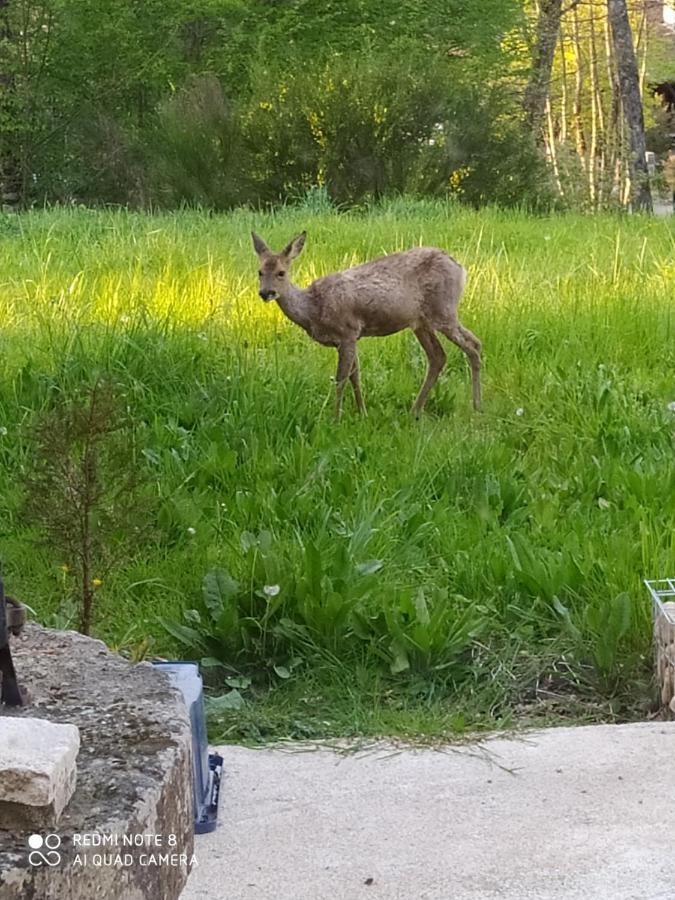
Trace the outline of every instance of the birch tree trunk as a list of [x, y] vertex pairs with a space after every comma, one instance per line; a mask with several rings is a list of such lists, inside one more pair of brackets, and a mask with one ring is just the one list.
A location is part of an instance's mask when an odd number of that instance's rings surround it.
[[561, 25], [560, 34], [560, 52], [559, 50], [561, 69], [561, 93], [560, 104], [561, 108], [560, 123], [560, 143], [563, 144], [567, 141], [567, 98], [568, 94], [567, 83], [567, 65], [565, 51], [565, 35]]
[[608, 16], [614, 49], [621, 93], [622, 107], [630, 145], [630, 198], [632, 209], [653, 212], [646, 157], [643, 110], [640, 92], [639, 76], [632, 34], [625, 0], [608, 0]]
[[575, 132], [575, 138], [576, 150], [583, 169], [586, 170], [586, 140], [584, 130], [582, 111], [582, 97], [584, 77], [578, 10], [576, 4], [573, 9], [573, 47], [576, 67], [575, 76], [575, 87], [573, 105], [573, 117]]
[[599, 94], [597, 56], [597, 51], [595, 37], [595, 8], [592, 6], [589, 21], [589, 62], [591, 117], [591, 135], [588, 159], [588, 175], [589, 197], [591, 205], [595, 210], [599, 207], [598, 190], [598, 171], [599, 143], [603, 140], [602, 127], [602, 112]]

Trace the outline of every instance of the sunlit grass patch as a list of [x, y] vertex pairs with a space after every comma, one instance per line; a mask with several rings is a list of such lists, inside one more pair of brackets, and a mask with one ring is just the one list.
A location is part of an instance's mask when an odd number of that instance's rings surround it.
[[[0, 437], [3, 558], [11, 587], [49, 624], [72, 622], [71, 594], [61, 566], [68, 563], [34, 542], [20, 515], [22, 479], [32, 460], [27, 427], [40, 412], [102, 374], [115, 382], [134, 423], [157, 525], [97, 589], [97, 633], [131, 652], [185, 653], [210, 660], [209, 676], [221, 693], [230, 690], [225, 678], [253, 678], [241, 699], [255, 721], [261, 692], [269, 683], [295, 707], [315, 683], [348, 678], [385, 713], [353, 719], [354, 729], [395, 729], [419, 702], [436, 717], [437, 731], [511, 719], [542, 683], [618, 715], [633, 715], [649, 669], [649, 610], [640, 579], [675, 572], [675, 414], [675, 235], [667, 219], [570, 216], [539, 218], [494, 210], [470, 211], [443, 204], [397, 202], [365, 214], [312, 213], [301, 209], [213, 216], [192, 212], [153, 216], [123, 212], [56, 210], [0, 219]], [[466, 360], [454, 349], [420, 423], [407, 414], [426, 369], [422, 352], [409, 334], [362, 342], [361, 358], [368, 419], [358, 419], [349, 398], [341, 425], [332, 423], [334, 353], [313, 343], [258, 296], [251, 226], [277, 248], [306, 227], [309, 241], [296, 266], [298, 283], [385, 252], [425, 243], [444, 247], [470, 269], [460, 317], [484, 341], [484, 407], [481, 415], [472, 414]], [[203, 578], [220, 570], [227, 579], [219, 593], [203, 594]]]

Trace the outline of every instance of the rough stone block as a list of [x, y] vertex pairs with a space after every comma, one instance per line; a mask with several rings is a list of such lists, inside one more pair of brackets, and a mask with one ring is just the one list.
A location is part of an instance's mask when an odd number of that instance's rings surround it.
[[32, 828], [56, 824], [74, 792], [76, 783], [76, 761], [80, 746], [79, 729], [71, 724], [59, 724], [33, 717], [1, 717], [0, 722], [0, 829]]
[[[82, 746], [77, 761], [77, 786], [56, 827], [20, 827], [0, 829], [0, 900], [178, 900], [194, 860], [194, 804], [191, 761], [191, 725], [182, 693], [170, 684], [168, 676], [148, 663], [132, 664], [106, 649], [104, 643], [75, 633], [50, 630], [28, 622], [19, 637], [12, 637], [12, 652], [22, 687], [31, 696], [30, 706], [15, 708], [0, 705], [0, 722], [37, 716], [57, 724], [70, 723], [78, 727]], [[31, 839], [43, 845], [36, 850]], [[43, 863], [40, 854], [51, 859]]]
[[675, 713], [675, 602], [669, 601], [663, 603], [661, 608], [656, 610], [654, 621], [654, 635], [656, 678], [660, 693], [661, 705], [666, 716], [672, 717]]

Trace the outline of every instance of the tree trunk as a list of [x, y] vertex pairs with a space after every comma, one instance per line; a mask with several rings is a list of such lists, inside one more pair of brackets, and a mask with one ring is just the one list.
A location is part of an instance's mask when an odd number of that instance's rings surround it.
[[545, 115], [554, 56], [559, 33], [562, 10], [562, 0], [540, 0], [536, 31], [536, 40], [530, 78], [524, 93], [523, 104], [527, 122], [533, 130], [538, 141], [543, 139], [543, 124]]
[[561, 198], [564, 197], [564, 191], [561, 179], [557, 156], [556, 139], [551, 106], [550, 97], [546, 100], [546, 110], [548, 129], [548, 138], [546, 142], [548, 147], [548, 155], [551, 163], [558, 192]]
[[604, 25], [604, 35], [607, 77], [607, 81], [610, 86], [609, 107], [607, 113], [607, 140], [607, 182], [605, 186], [605, 192], [608, 197], [615, 197], [620, 203], [620, 158], [621, 152], [619, 132], [619, 124], [621, 107], [620, 100], [620, 88], [610, 33], [609, 22], [605, 18]]
[[608, 0], [608, 13], [618, 72], [624, 117], [629, 135], [630, 147], [630, 192], [631, 205], [634, 210], [653, 211], [646, 157], [643, 108], [641, 100], [638, 70], [631, 29], [625, 0]]
[[560, 49], [559, 53], [561, 68], [561, 95], [560, 102], [561, 106], [560, 127], [560, 132], [559, 139], [563, 146], [567, 140], [567, 98], [568, 94], [567, 83], [567, 66], [565, 52], [565, 35], [561, 26], [560, 33]]
[[597, 209], [601, 207], [603, 200], [603, 184], [606, 161], [606, 136], [605, 121], [599, 75], [598, 52], [596, 37], [596, 9], [593, 5], [589, 21], [589, 55], [590, 89], [592, 109], [592, 133], [591, 148], [589, 156], [589, 187], [592, 206]]
[[575, 88], [573, 106], [573, 116], [575, 131], [575, 140], [576, 150], [584, 172], [586, 168], [586, 141], [584, 131], [582, 112], [583, 66], [578, 12], [576, 4], [573, 9], [573, 47], [575, 59]]
[[[4, 202], [13, 202], [17, 199], [19, 179], [18, 172], [18, 162], [16, 157], [15, 148], [11, 133], [7, 128], [8, 123], [12, 123], [14, 118], [14, 111], [12, 105], [14, 90], [14, 77], [10, 62], [6, 61], [0, 68], [0, 124], [6, 128], [5, 133], [0, 132], [0, 210]], [[9, 19], [9, 0], [0, 0], [0, 49], [3, 44], [8, 47], [12, 38], [12, 31]]]

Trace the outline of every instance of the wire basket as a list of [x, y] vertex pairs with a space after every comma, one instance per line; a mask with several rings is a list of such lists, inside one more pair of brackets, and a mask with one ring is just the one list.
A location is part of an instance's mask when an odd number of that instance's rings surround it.
[[655, 618], [659, 613], [665, 617], [671, 624], [675, 625], [675, 615], [673, 615], [673, 610], [669, 610], [664, 604], [675, 603], [675, 578], [666, 578], [658, 580], [645, 580], [645, 584], [651, 595], [654, 607], [654, 612]]

